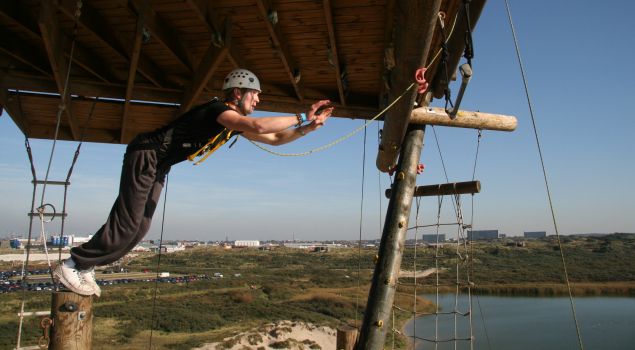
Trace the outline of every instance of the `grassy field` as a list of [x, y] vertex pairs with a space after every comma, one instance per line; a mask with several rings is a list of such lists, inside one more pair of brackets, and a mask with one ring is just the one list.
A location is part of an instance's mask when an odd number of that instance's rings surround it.
[[[297, 320], [335, 327], [344, 324], [360, 324], [363, 314], [377, 251], [373, 249], [341, 248], [319, 253], [288, 249], [262, 251], [251, 249], [226, 250], [206, 247], [161, 256], [161, 270], [172, 274], [208, 274], [221, 273], [226, 277], [185, 283], [158, 283], [156, 305], [154, 283], [142, 282], [104, 286], [102, 297], [94, 301], [94, 349], [136, 349], [148, 347], [150, 332], [153, 328], [152, 344], [154, 349], [188, 349], [203, 343], [216, 341], [267, 322], [283, 320]], [[554, 240], [546, 239], [538, 241], [529, 241], [523, 248], [503, 241], [474, 243], [458, 256], [455, 247], [449, 245], [441, 249], [418, 247], [416, 253], [418, 271], [434, 266], [434, 254], [442, 256], [439, 261], [441, 289], [451, 290], [455, 287], [457, 262], [460, 269], [460, 283], [467, 283], [468, 272], [475, 292], [483, 294], [530, 295], [562, 295], [565, 290], [559, 247]], [[568, 265], [569, 276], [577, 295], [635, 295], [635, 259], [631, 258], [635, 247], [635, 238], [631, 235], [614, 235], [600, 238], [564, 239], [563, 248]], [[8, 349], [15, 345], [18, 320], [16, 316], [23, 293], [7, 293], [0, 295], [0, 349]], [[413, 310], [414, 279], [400, 279], [396, 303], [401, 309]], [[47, 310], [50, 306], [50, 293], [28, 292], [25, 296], [27, 310]], [[125, 267], [132, 272], [156, 269], [156, 255], [146, 255], [129, 260]], [[23, 344], [35, 344], [42, 331], [35, 319], [29, 319], [24, 328]], [[421, 293], [433, 290], [433, 277], [417, 279], [416, 292]], [[404, 253], [402, 269], [413, 270], [415, 250], [409, 247]], [[398, 330], [412, 314], [395, 309]], [[417, 312], [430, 311], [434, 305], [418, 297]], [[403, 346], [406, 341], [398, 336], [398, 345]]]

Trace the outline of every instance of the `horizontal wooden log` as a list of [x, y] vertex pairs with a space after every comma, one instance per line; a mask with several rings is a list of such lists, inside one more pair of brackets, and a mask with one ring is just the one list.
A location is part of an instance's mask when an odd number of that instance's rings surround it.
[[423, 107], [412, 110], [410, 123], [466, 128], [503, 131], [512, 131], [516, 129], [517, 125], [517, 119], [512, 116], [503, 115], [479, 112], [463, 111], [459, 111], [454, 119], [450, 118], [443, 108], [435, 107]]
[[[480, 192], [480, 181], [467, 181], [469, 182], [464, 182], [440, 184], [432, 185], [420, 186], [416, 187], [414, 195], [415, 197], [432, 196], [451, 195], [458, 194], [472, 194]], [[390, 199], [391, 193], [391, 189], [387, 189], [385, 192], [386, 197]]]

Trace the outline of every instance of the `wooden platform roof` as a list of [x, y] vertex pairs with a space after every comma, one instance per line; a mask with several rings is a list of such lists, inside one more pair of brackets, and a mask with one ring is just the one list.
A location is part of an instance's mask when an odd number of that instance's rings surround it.
[[[464, 47], [465, 13], [462, 0], [213, 0], [83, 0], [77, 21], [77, 0], [2, 0], [0, 6], [0, 102], [26, 136], [34, 138], [52, 138], [72, 48], [72, 60], [67, 91], [73, 101], [67, 103], [61, 119], [60, 139], [75, 140], [109, 143], [126, 143], [138, 133], [162, 126], [177, 116], [179, 112], [219, 94], [222, 80], [229, 71], [238, 67], [247, 68], [259, 76], [263, 89], [258, 110], [293, 113], [306, 110], [309, 104], [320, 99], [330, 98], [336, 107], [336, 117], [368, 118], [373, 116], [412, 82], [415, 68], [433, 62], [427, 76], [436, 97], [440, 97], [444, 82], [437, 74], [438, 60], [432, 61], [441, 44], [439, 13], [445, 16], [446, 30], [456, 21], [455, 35], [448, 42], [451, 70], [455, 70]], [[486, 0], [473, 0], [470, 5], [470, 18], [474, 26]], [[402, 103], [401, 112], [410, 110], [416, 95], [413, 91]], [[399, 125], [392, 141], [399, 145], [406, 126]], [[89, 116], [95, 97], [100, 98], [89, 121]]]

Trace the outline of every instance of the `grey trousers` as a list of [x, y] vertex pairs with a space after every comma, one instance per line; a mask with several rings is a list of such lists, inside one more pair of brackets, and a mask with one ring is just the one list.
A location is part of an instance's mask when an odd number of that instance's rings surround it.
[[162, 191], [169, 168], [161, 170], [158, 165], [156, 150], [129, 150], [125, 152], [121, 175], [119, 193], [105, 224], [99, 229], [89, 241], [77, 247], [71, 249], [71, 256], [79, 269], [87, 269], [91, 267], [108, 264], [121, 258], [135, 247], [143, 238], [150, 228], [151, 221]]

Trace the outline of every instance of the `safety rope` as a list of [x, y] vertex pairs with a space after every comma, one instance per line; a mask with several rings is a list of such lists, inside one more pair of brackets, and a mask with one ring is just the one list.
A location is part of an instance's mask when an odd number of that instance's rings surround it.
[[529, 93], [528, 85], [523, 62], [521, 57], [518, 40], [512, 18], [510, 6], [508, 0], [505, 1], [506, 10], [513, 38], [516, 53], [523, 82], [527, 102], [532, 123], [533, 131], [539, 156], [546, 190], [553, 224], [559, 249], [565, 279], [573, 317], [576, 329], [577, 336], [580, 349], [584, 349], [579, 322], [576, 313], [575, 305], [566, 262], [558, 228], [554, 207], [549, 186], [548, 178], [542, 152], [533, 110], [533, 105]]
[[[80, 140], [75, 151], [72, 161], [66, 176], [63, 199], [63, 204], [62, 213], [66, 213], [67, 193], [68, 186], [70, 183], [70, 179], [76, 163], [79, 157], [81, 149], [85, 136], [86, 130], [90, 124], [93, 116], [96, 105], [99, 99], [98, 97], [95, 97], [90, 110], [88, 116], [86, 123], [82, 129]], [[65, 222], [64, 216], [62, 217], [60, 233], [60, 242], [62, 242], [64, 236]], [[62, 245], [61, 243], [58, 249], [58, 263], [61, 263]]]
[[396, 104], [403, 96], [415, 86], [415, 83], [411, 83], [396, 99], [381, 111], [375, 115], [375, 116], [368, 120], [361, 126], [355, 129], [349, 133], [329, 143], [324, 145], [304, 152], [298, 153], [280, 153], [267, 148], [251, 140], [249, 140], [252, 144], [264, 151], [277, 156], [291, 157], [300, 156], [305, 156], [321, 151], [325, 150], [332, 147], [341, 142], [353, 136], [362, 130], [364, 130], [369, 124], [377, 119]]
[[68, 86], [70, 79], [70, 74], [73, 60], [78, 29], [79, 19], [81, 15], [82, 0], [77, 0], [77, 9], [75, 13], [73, 33], [73, 37], [70, 50], [69, 59], [66, 75], [64, 79], [64, 83], [59, 106], [58, 105], [57, 119], [52, 146], [43, 186], [41, 200], [41, 205], [43, 205], [44, 201], [47, 182], [51, 167], [57, 141], [58, 140], [59, 130], [61, 123], [61, 116], [66, 108], [66, 101]]
[[[487, 343], [489, 349], [491, 349], [491, 344], [486, 324], [485, 317], [483, 310], [480, 303], [479, 295], [476, 293], [475, 297], [477, 304]], [[482, 136], [482, 130], [478, 129], [477, 142], [472, 175], [472, 181], [474, 181], [476, 172], [477, 164]], [[469, 267], [471, 276], [474, 275], [473, 271], [474, 263], [473, 265], [474, 257], [474, 250], [473, 246], [469, 240], [469, 237], [467, 237], [468, 242], [468, 252], [470, 259]], [[471, 207], [470, 222], [469, 226], [473, 231], [474, 225], [474, 193], [471, 196]]]
[[472, 60], [474, 57], [474, 53], [472, 33], [472, 26], [471, 26], [469, 5], [472, 0], [463, 0], [463, 7], [465, 15], [466, 22], [465, 43], [464, 53], [463, 57], [465, 58], [467, 62], [470, 67], [472, 66]]
[[[417, 240], [420, 215], [421, 201], [421, 197], [416, 197], [415, 201], [416, 205], [415, 221], [414, 242], [413, 267], [413, 280], [414, 288], [413, 297], [413, 301], [412, 318], [415, 319], [417, 312]], [[413, 338], [413, 344], [414, 342], [414, 337], [416, 334], [416, 323], [417, 322], [413, 321], [413, 332], [412, 330]]]
[[162, 244], [163, 240], [166, 209], [168, 189], [168, 185], [169, 175], [166, 175], [165, 182], [164, 196], [163, 203], [163, 209], [161, 227], [159, 245], [159, 251], [156, 269], [155, 286], [154, 284], [153, 300], [151, 318], [151, 324], [149, 341], [149, 345], [148, 349], [152, 350], [153, 331], [155, 327], [155, 319], [156, 303], [158, 287], [159, 280], [160, 274], [160, 266], [162, 254]]
[[450, 82], [450, 77], [448, 65], [449, 52], [448, 50], [447, 41], [448, 41], [445, 30], [444, 16], [439, 12], [438, 18], [439, 22], [439, 26], [442, 38], [440, 53], [441, 51], [441, 59], [440, 64], [445, 80], [444, 93], [445, 105], [445, 109], [447, 113], [453, 108], [453, 104], [451, 100], [451, 91], [449, 86]]
[[358, 261], [357, 282], [357, 286], [355, 314], [355, 326], [358, 327], [358, 315], [360, 307], [359, 295], [361, 291], [361, 274], [362, 244], [362, 237], [363, 215], [364, 194], [365, 174], [366, 152], [366, 142], [367, 130], [368, 129], [364, 128], [363, 147], [362, 162], [361, 185], [361, 190], [359, 227], [358, 248]]
[[[436, 232], [435, 261], [435, 319], [435, 339], [439, 339], [439, 313], [440, 309], [439, 307], [440, 303], [439, 298], [439, 286], [440, 282], [439, 273], [439, 259], [440, 253], [439, 230], [439, 226], [436, 227]], [[437, 211], [437, 223], [441, 222], [440, 221], [442, 204], [443, 202], [443, 196], [438, 196], [437, 199], [438, 204]], [[435, 350], [437, 349], [437, 344], [435, 341]]]

